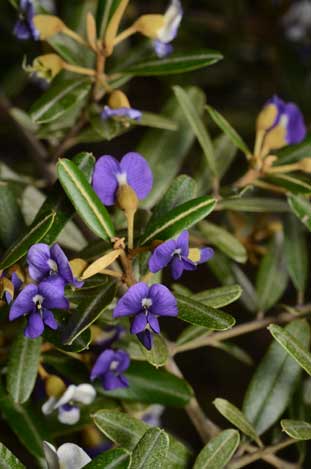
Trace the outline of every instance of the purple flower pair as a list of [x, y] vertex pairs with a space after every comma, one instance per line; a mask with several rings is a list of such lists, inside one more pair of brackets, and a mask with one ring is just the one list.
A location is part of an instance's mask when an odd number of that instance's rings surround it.
[[152, 273], [158, 272], [170, 264], [173, 279], [176, 280], [180, 278], [184, 270], [192, 271], [196, 269], [199, 264], [206, 262], [214, 255], [213, 249], [208, 247], [204, 248], [199, 251], [199, 259], [195, 262], [189, 258], [189, 232], [184, 230], [176, 240], [169, 240], [159, 245], [154, 251], [149, 260], [149, 268]]
[[145, 159], [139, 153], [131, 152], [123, 156], [120, 162], [110, 155], [101, 156], [96, 163], [92, 182], [94, 190], [100, 199], [105, 205], [110, 206], [115, 204], [118, 188], [122, 185], [128, 185], [133, 189], [140, 200], [145, 198], [151, 190], [153, 181], [151, 169]]
[[31, 39], [38, 40], [40, 35], [34, 24], [33, 19], [35, 14], [34, 10], [34, 6], [32, 0], [20, 0], [19, 11], [19, 18], [15, 25], [13, 33], [19, 39], [24, 40]]
[[69, 303], [64, 294], [65, 285], [71, 284], [78, 288], [82, 286], [84, 282], [78, 282], [74, 277], [68, 259], [58, 244], [53, 245], [50, 249], [46, 244], [40, 243], [31, 247], [28, 253], [27, 260], [29, 267], [29, 273], [32, 279], [38, 282], [38, 285], [31, 284], [26, 286], [19, 294], [13, 303], [10, 310], [9, 317], [10, 321], [14, 320], [22, 316], [27, 315], [27, 325], [24, 332], [25, 336], [33, 339], [41, 335], [44, 331], [45, 326], [55, 330], [59, 327], [53, 313], [52, 309], [69, 309]]
[[153, 341], [153, 333], [160, 334], [160, 327], [158, 317], [165, 316], [176, 317], [178, 312], [176, 299], [168, 289], [168, 288], [160, 284], [155, 284], [150, 287], [146, 284], [141, 282], [130, 287], [128, 291], [119, 300], [114, 310], [113, 317], [116, 318], [127, 316], [134, 316], [131, 325], [131, 333], [136, 335], [143, 345], [149, 350], [151, 350]]

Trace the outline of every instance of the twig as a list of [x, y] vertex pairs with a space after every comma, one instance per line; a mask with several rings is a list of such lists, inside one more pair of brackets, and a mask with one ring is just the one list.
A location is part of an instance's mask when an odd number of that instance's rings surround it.
[[[263, 457], [273, 454], [278, 451], [297, 442], [296, 440], [291, 439], [287, 439], [281, 443], [261, 449], [250, 454], [239, 458], [235, 461], [228, 465], [228, 469], [238, 469], [247, 465], [259, 459], [263, 459]], [[285, 467], [283, 464], [282, 469]]]

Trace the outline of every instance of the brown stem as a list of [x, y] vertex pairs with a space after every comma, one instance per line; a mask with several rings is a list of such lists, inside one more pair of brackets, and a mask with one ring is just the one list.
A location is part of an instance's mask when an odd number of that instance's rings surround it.
[[[280, 443], [272, 446], [270, 446], [265, 448], [254, 452], [250, 454], [237, 459], [237, 460], [228, 465], [228, 469], [238, 469], [247, 465], [259, 459], [263, 459], [263, 457], [273, 454], [284, 448], [298, 442], [292, 439], [288, 439]], [[284, 466], [281, 468], [284, 469]]]

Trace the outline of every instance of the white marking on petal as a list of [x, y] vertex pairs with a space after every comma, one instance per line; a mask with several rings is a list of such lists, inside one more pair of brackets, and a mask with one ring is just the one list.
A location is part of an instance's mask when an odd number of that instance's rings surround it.
[[284, 115], [281, 115], [279, 123], [282, 127], [286, 129], [288, 125], [288, 120], [289, 122], [288, 116], [286, 114], [282, 114]]
[[118, 368], [119, 362], [117, 360], [113, 360], [110, 365], [110, 370], [112, 371], [116, 370], [117, 366]]
[[33, 303], [36, 305], [41, 305], [43, 303], [44, 299], [45, 298], [41, 295], [37, 294], [32, 298]]
[[143, 308], [147, 309], [151, 307], [152, 305], [152, 300], [149, 298], [143, 298], [141, 302]]
[[51, 270], [51, 271], [56, 272], [58, 271], [58, 267], [56, 262], [54, 260], [50, 259], [47, 262]]
[[125, 173], [117, 173], [116, 176], [116, 178], [118, 182], [119, 186], [124, 185], [128, 184], [127, 183], [127, 174]]
[[181, 257], [181, 248], [176, 248], [171, 255], [173, 257], [174, 255], [178, 255], [176, 256]]

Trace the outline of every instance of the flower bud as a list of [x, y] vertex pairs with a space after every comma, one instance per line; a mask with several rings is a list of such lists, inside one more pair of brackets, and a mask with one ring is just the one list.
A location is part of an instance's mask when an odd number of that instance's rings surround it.
[[272, 104], [267, 104], [258, 115], [256, 124], [257, 130], [261, 130], [265, 131], [271, 128], [274, 124], [276, 120], [278, 115], [278, 110], [277, 108], [274, 104], [270, 103]]
[[63, 31], [66, 27], [62, 20], [56, 16], [50, 15], [36, 15], [33, 21], [36, 29], [39, 31], [41, 40], [45, 40], [48, 39], [54, 35], [59, 33]]
[[84, 446], [88, 448], [93, 448], [99, 446], [103, 441], [102, 435], [97, 429], [94, 425], [87, 425], [83, 430], [82, 437]]
[[118, 189], [117, 192], [117, 198], [116, 196], [117, 203], [120, 208], [126, 212], [134, 212], [137, 210], [138, 204], [138, 199], [136, 194], [134, 190], [127, 184], [121, 184]]
[[32, 66], [24, 66], [24, 69], [28, 72], [32, 73], [36, 73], [39, 77], [44, 79], [50, 82], [63, 68], [64, 61], [56, 54], [51, 53], [46, 55], [38, 56], [33, 62]]
[[305, 158], [299, 162], [299, 166], [301, 170], [307, 173], [311, 173], [311, 157], [309, 158]]
[[65, 391], [66, 390], [66, 386], [62, 379], [55, 375], [49, 375], [45, 382], [45, 389], [47, 396], [52, 397], [58, 397], [62, 395]]
[[109, 107], [113, 109], [124, 108], [130, 108], [130, 104], [128, 99], [126, 95], [120, 90], [115, 90], [110, 94], [108, 102]]
[[144, 15], [139, 18], [134, 24], [135, 29], [140, 33], [149, 38], [153, 39], [157, 39], [159, 35], [159, 31], [164, 27], [165, 24], [164, 15], [151, 14], [149, 15]]

